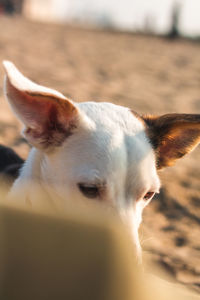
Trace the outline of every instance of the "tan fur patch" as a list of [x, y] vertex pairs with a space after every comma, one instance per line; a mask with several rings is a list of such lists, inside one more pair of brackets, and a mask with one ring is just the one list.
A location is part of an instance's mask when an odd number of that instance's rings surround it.
[[193, 150], [197, 146], [200, 141], [200, 115], [190, 114], [168, 114], [159, 117], [157, 116], [143, 116], [143, 119], [146, 124], [147, 134], [156, 152], [157, 160], [157, 166], [159, 170], [164, 167], [174, 165], [175, 161]]

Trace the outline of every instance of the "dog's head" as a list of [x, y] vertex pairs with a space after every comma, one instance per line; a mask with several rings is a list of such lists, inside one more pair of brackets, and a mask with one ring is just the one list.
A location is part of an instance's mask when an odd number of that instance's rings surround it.
[[17, 116], [25, 124], [24, 135], [30, 144], [44, 154], [41, 163], [41, 172], [42, 180], [64, 198], [83, 199], [91, 199], [114, 206], [122, 216], [129, 216], [133, 225], [136, 244], [137, 242], [137, 230], [141, 220], [142, 210], [159, 190], [160, 185], [157, 170], [173, 164], [178, 159], [193, 149], [200, 142], [200, 115], [176, 114], [170, 114], [159, 117], [151, 116], [139, 116], [128, 108], [108, 103], [97, 103], [93, 102], [81, 103], [74, 103], [58, 92], [38, 85], [25, 78], [11, 62], [3, 62], [7, 75], [5, 81], [5, 93], [10, 104]]

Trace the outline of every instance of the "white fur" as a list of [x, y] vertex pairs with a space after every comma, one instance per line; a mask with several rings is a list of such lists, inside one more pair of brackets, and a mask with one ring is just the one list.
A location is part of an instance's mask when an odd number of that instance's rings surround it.
[[66, 99], [66, 97], [59, 92], [55, 90], [45, 87], [39, 85], [33, 82], [26, 77], [20, 72], [19, 71], [12, 62], [8, 61], [3, 61], [3, 65], [7, 73], [7, 75], [9, 78], [9, 79], [13, 85], [14, 86], [22, 91], [36, 92], [45, 95], [51, 95], [63, 98], [64, 99]]
[[[151, 145], [147, 137], [143, 123], [127, 108], [109, 103], [100, 103], [90, 102], [85, 103], [76, 104], [81, 114], [86, 116], [75, 132], [71, 136], [66, 139], [62, 145], [49, 153], [35, 148], [32, 149], [19, 177], [15, 182], [11, 192], [14, 195], [19, 194], [25, 203], [28, 198], [32, 205], [36, 204], [35, 193], [36, 189], [43, 192], [47, 192], [53, 203], [55, 193], [62, 199], [60, 205], [64, 206], [67, 199], [73, 199], [73, 201], [95, 201], [92, 199], [88, 200], [81, 192], [77, 183], [94, 184], [101, 184], [105, 185], [105, 191], [101, 199], [96, 199], [117, 209], [123, 219], [131, 225], [134, 243], [139, 250], [140, 247], [138, 235], [138, 230], [142, 217], [142, 210], [148, 203], [142, 199], [148, 191], [158, 192], [160, 185], [156, 170], [155, 155]], [[11, 66], [6, 63], [7, 72], [15, 85], [25, 90], [18, 82], [21, 81], [30, 88], [30, 85], [35, 91], [46, 92], [51, 93], [52, 91], [46, 88], [42, 91], [42, 87], [33, 86], [17, 71]], [[57, 91], [52, 94], [57, 96]]]
[[37, 149], [33, 148], [23, 168], [20, 176], [15, 183], [12, 191], [15, 195], [18, 191], [22, 192], [21, 186], [23, 187], [26, 182], [32, 181], [36, 184], [28, 186], [27, 194], [20, 195], [26, 202], [27, 195], [33, 206], [35, 201], [35, 185], [42, 189], [46, 189], [54, 202], [54, 192], [63, 199], [63, 206], [66, 199], [72, 198], [73, 201], [86, 200], [77, 185], [80, 181], [88, 184], [106, 182], [106, 194], [105, 199], [99, 200], [105, 202], [117, 209], [125, 220], [131, 223], [135, 243], [139, 249], [138, 227], [141, 221], [142, 211], [146, 204], [143, 200], [144, 195], [149, 191], [153, 191], [157, 192], [159, 189], [159, 180], [156, 172], [154, 152], [146, 136], [143, 124], [126, 108], [107, 103], [94, 103], [90, 102], [80, 104], [79, 107], [87, 115], [91, 122], [86, 126], [67, 139], [64, 144], [53, 153], [46, 154]]

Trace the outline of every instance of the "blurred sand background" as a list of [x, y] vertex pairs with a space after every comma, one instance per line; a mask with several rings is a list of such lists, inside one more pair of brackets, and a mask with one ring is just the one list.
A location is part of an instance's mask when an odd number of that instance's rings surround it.
[[[171, 112], [200, 113], [200, 43], [180, 39], [172, 41], [164, 38], [133, 34], [84, 29], [67, 25], [59, 25], [36, 23], [25, 20], [19, 17], [11, 18], [0, 16], [0, 61], [7, 59], [13, 61], [22, 72], [36, 82], [58, 90], [76, 101], [108, 101], [127, 106], [140, 113], [162, 114]], [[200, 170], [199, 166], [200, 156], [200, 148], [198, 147], [191, 155], [178, 162], [175, 167], [167, 169], [160, 173], [163, 185], [161, 192], [145, 210], [141, 230], [141, 240], [143, 249], [151, 260], [159, 263], [179, 282], [200, 292]], [[3, 69], [0, 65], [0, 143], [14, 148], [23, 158], [27, 157], [29, 147], [20, 135], [21, 126], [16, 119], [4, 99], [2, 90], [3, 80]]]

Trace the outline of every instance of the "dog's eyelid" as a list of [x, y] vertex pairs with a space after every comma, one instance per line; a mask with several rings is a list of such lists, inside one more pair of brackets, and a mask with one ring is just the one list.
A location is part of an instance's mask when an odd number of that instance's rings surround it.
[[143, 195], [143, 200], [147, 201], [151, 199], [156, 195], [154, 194], [159, 194], [159, 190], [149, 190], [149, 192], [148, 190], [144, 196]]
[[143, 199], [146, 200], [148, 200], [152, 198], [155, 194], [154, 192], [150, 191], [149, 191], [144, 195]]
[[104, 181], [100, 182], [102, 181], [81, 181], [77, 183], [79, 184], [77, 185], [85, 185], [83, 186], [90, 188], [88, 187], [93, 187], [104, 188], [106, 185]]
[[75, 178], [77, 184], [81, 183], [82, 184], [89, 187], [90, 186], [105, 186], [106, 184], [106, 179], [99, 176], [99, 171], [95, 169], [93, 169], [89, 167], [85, 168], [83, 168], [83, 171], [78, 174], [80, 175], [76, 176], [76, 180]]
[[156, 185], [152, 186], [148, 191], [147, 189], [146, 193], [149, 192], [153, 192], [155, 194], [159, 194], [160, 192], [160, 185]]
[[82, 194], [88, 198], [97, 198], [101, 197], [102, 192], [105, 188], [105, 185], [98, 183], [77, 183], [78, 187]]
[[90, 185], [82, 183], [78, 183], [78, 187], [81, 192], [85, 197], [90, 198], [95, 198], [99, 197], [100, 192], [98, 186], [93, 184], [91, 185], [90, 183]]

